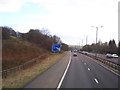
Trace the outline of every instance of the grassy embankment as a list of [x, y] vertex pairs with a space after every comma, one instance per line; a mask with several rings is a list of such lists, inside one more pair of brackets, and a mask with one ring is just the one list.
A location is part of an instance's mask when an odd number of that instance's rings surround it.
[[[22, 64], [34, 58], [40, 56], [44, 56], [42, 55], [47, 56], [49, 54], [46, 50], [39, 48], [33, 44], [30, 43], [16, 38], [15, 37], [11, 37], [11, 38], [7, 40], [3, 40], [2, 43], [2, 60], [3, 64], [2, 68], [5, 69], [11, 68]], [[46, 53], [43, 53], [44, 52]]]
[[46, 70], [51, 66], [57, 62], [62, 56], [63, 58], [64, 53], [55, 54], [51, 54], [51, 53], [45, 50], [41, 49], [34, 45], [28, 42], [19, 40], [13, 37], [12, 38], [6, 41], [3, 41], [3, 59], [2, 57], [3, 63], [3, 69], [5, 69], [17, 66], [26, 62], [32, 59], [41, 55], [43, 55], [45, 56], [41, 58], [39, 63], [36, 64], [24, 70], [19, 70], [21, 71], [12, 74], [7, 77], [8, 78], [3, 79], [2, 84], [3, 88], [20, 88], [22, 87], [33, 79], [37, 76], [39, 75]]

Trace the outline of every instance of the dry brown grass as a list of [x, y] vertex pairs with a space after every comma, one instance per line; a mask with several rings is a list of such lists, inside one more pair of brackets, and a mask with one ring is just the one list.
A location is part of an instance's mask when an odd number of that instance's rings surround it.
[[20, 71], [9, 76], [5, 79], [4, 78], [2, 84], [3, 88], [20, 88], [24, 86], [26, 84], [32, 80], [37, 76], [41, 74], [51, 66], [57, 62], [61, 58], [65, 55], [65, 53], [61, 53], [59, 54], [55, 54], [48, 56], [50, 57], [43, 60], [41, 60], [43, 61], [39, 63], [34, 65], [34, 66], [31, 67], [27, 69]]
[[[41, 55], [41, 56], [49, 54], [48, 53], [48, 52], [40, 48], [39, 48], [36, 46], [28, 42], [20, 40], [16, 38], [12, 38], [8, 40], [3, 40], [2, 54], [2, 58], [3, 64], [2, 62], [3, 66], [3, 69], [8, 69], [22, 64], [32, 59]], [[43, 53], [44, 52], [46, 53]]]

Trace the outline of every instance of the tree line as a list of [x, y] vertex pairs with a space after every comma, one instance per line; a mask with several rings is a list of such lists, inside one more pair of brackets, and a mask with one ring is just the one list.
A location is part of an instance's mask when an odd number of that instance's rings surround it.
[[93, 43], [90, 45], [86, 45], [82, 47], [84, 48], [80, 49], [86, 51], [90, 52], [94, 52], [95, 54], [95, 52], [104, 54], [109, 53], [113, 54], [114, 53], [118, 54], [119, 56], [120, 54], [120, 40], [117, 47], [116, 43], [114, 39], [112, 40], [111, 40], [107, 43], [108, 42], [103, 43], [99, 41], [97, 44]]
[[29, 32], [25, 33], [17, 32], [10, 27], [5, 26], [3, 27], [2, 28], [2, 40], [10, 39], [11, 36], [13, 36], [20, 39], [25, 40], [34, 44], [38, 46], [39, 47], [43, 48], [49, 51], [51, 51], [51, 47], [53, 43], [61, 43], [62, 47], [62, 50], [68, 50], [68, 45], [62, 42], [60, 38], [61, 37], [56, 36], [58, 35], [53, 35], [53, 37], [47, 29], [41, 29], [43, 30], [37, 29], [30, 29]]

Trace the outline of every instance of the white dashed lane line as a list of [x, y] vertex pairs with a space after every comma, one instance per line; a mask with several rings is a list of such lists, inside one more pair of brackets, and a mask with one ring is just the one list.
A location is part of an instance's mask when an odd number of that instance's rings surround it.
[[88, 68], [88, 71], [90, 71], [90, 68]]
[[[95, 77], [94, 80], [98, 85], [99, 83], [99, 82]], [[92, 69], [88, 68], [86, 69], [89, 71]], [[85, 65], [86, 65], [85, 61], [84, 64]]]
[[99, 83], [97, 79], [95, 77], [94, 79], [97, 84]]
[[[95, 77], [94, 80], [98, 85], [99, 83], [99, 82]], [[89, 71], [92, 69], [88, 68], [86, 69]], [[84, 61], [84, 65], [88, 65], [85, 63]]]

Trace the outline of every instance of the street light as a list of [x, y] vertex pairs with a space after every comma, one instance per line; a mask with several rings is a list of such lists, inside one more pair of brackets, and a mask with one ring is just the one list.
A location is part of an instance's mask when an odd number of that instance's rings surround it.
[[81, 47], [83, 47], [83, 39], [79, 39], [82, 41], [80, 41], [81, 43]]
[[88, 41], [88, 36], [86, 36], [86, 46]]
[[[98, 28], [103, 28], [103, 26], [97, 27], [99, 26], [95, 27], [96, 29], [96, 44], [97, 44], [98, 32]], [[93, 25], [92, 27], [94, 27]]]
[[[98, 35], [98, 28], [103, 28], [103, 26], [97, 27], [99, 26], [94, 27], [96, 28], [96, 44], [97, 46], [97, 41]], [[96, 48], [96, 58], [97, 56], [97, 47]], [[90, 26], [93, 27], [95, 26]]]

